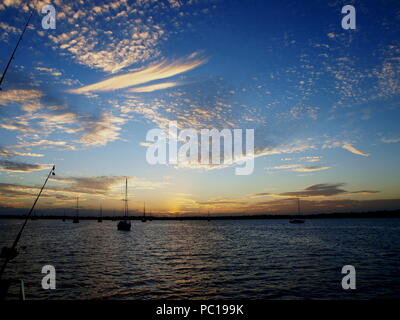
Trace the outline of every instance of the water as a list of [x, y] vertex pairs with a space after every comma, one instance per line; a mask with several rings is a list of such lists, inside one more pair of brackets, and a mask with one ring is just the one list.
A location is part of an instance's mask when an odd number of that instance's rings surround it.
[[[132, 232], [116, 231], [116, 222], [81, 221], [78, 225], [67, 222], [47, 220], [29, 221], [20, 243], [21, 253], [9, 266], [7, 273], [25, 281], [27, 299], [349, 299], [400, 298], [400, 219], [318, 219], [306, 221], [305, 225], [294, 225], [285, 220], [173, 221], [132, 222]], [[23, 220], [0, 220], [0, 246], [10, 245]], [[357, 272], [357, 289], [344, 291], [341, 286], [341, 267], [348, 264], [354, 265]], [[57, 271], [56, 290], [45, 290], [41, 288], [41, 267], [47, 264], [54, 265]]]

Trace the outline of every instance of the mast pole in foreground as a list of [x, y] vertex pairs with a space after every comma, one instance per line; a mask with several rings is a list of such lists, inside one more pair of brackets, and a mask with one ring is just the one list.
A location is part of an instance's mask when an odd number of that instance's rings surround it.
[[33, 12], [31, 12], [29, 17], [20, 36], [16, 45], [8, 61], [4, 71], [0, 79], [0, 90], [2, 90], [1, 86], [2, 86], [3, 81], [10, 65], [12, 60], [14, 59], [14, 56], [19, 45], [27, 28], [28, 25], [33, 14]]
[[0, 271], [0, 281], [1, 279], [8, 262], [15, 258], [18, 253], [16, 250], [16, 247], [22, 235], [22, 233], [34, 209], [36, 204], [40, 197], [43, 190], [44, 189], [47, 182], [51, 175], [55, 175], [55, 166], [54, 164], [48, 175], [35, 200], [22, 226], [13, 243], [11, 248], [8, 248], [4, 247], [2, 253], [6, 256], [4, 262]]

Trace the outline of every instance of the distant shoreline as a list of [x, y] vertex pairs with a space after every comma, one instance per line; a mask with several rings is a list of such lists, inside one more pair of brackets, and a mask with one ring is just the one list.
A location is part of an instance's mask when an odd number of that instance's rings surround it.
[[[146, 217], [147, 220], [243, 220], [289, 219], [301, 218], [304, 219], [316, 219], [339, 218], [400, 218], [400, 210], [395, 210], [393, 211], [356, 212], [338, 213], [300, 214], [302, 215], [292, 214], [265, 214], [231, 215], [209, 216], [169, 216], [171, 217], [163, 216], [156, 216]], [[50, 220], [60, 220], [64, 219], [68, 220], [72, 220], [75, 216], [47, 215], [35, 215], [34, 219], [39, 220], [43, 219]], [[27, 215], [0, 215], [0, 219], [25, 219]], [[121, 220], [125, 217], [119, 216], [103, 216], [101, 220]], [[96, 220], [100, 218], [94, 215], [86, 216], [80, 215], [79, 220]], [[127, 220], [142, 220], [142, 215], [136, 215], [134, 216], [129, 216]]]

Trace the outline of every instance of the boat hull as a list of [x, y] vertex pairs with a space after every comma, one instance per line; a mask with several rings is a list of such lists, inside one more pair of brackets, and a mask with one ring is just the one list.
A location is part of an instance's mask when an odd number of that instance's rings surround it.
[[120, 221], [117, 226], [118, 230], [125, 231], [130, 231], [131, 229], [131, 223], [126, 221]]

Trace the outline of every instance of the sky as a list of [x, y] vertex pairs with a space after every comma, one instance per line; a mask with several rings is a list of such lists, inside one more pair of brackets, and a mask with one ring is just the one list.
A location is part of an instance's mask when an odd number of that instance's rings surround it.
[[[43, 29], [41, 8], [48, 2], [37, 1], [3, 0], [0, 5], [0, 66], [3, 71], [31, 10], [33, 16], [4, 80], [0, 97], [0, 215], [30, 207], [51, 166], [56, 164], [56, 174], [49, 181], [36, 209], [72, 212], [78, 196], [81, 209], [95, 215], [100, 206], [108, 213], [123, 210], [125, 179], [127, 179], [130, 214], [140, 213], [145, 202], [147, 211], [163, 215], [224, 214], [292, 213], [297, 211], [297, 198], [301, 199], [302, 213], [400, 209], [400, 126], [400, 3], [396, 1], [293, 1], [219, 0], [51, 1], [56, 11], [56, 29]], [[235, 175], [236, 162], [230, 165], [204, 165], [183, 161], [176, 164], [152, 165], [145, 159], [149, 144], [145, 137], [152, 128], [168, 128], [169, 121], [176, 121], [179, 129], [254, 129], [255, 160], [253, 174]], [[356, 29], [342, 29], [342, 6], [351, 4], [356, 10]]]

